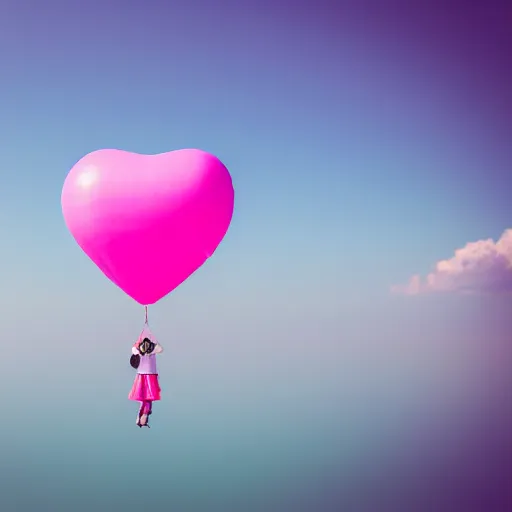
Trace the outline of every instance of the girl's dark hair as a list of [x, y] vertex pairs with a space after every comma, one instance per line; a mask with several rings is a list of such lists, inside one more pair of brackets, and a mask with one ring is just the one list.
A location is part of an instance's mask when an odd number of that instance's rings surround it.
[[151, 354], [156, 346], [148, 337], [144, 338], [142, 342], [139, 346], [139, 352], [142, 345], [146, 345], [146, 349], [144, 352], [145, 356], [147, 354]]

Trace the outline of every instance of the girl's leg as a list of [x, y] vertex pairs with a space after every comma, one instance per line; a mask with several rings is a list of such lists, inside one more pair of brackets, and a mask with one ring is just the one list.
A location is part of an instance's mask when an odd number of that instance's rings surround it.
[[144, 401], [142, 404], [140, 409], [139, 426], [149, 426], [148, 423], [149, 415], [151, 414], [152, 410], [152, 402], [150, 401]]
[[143, 412], [144, 414], [149, 415], [151, 412], [151, 401], [144, 401]]
[[143, 414], [144, 404], [144, 402], [140, 402], [140, 405], [139, 410], [137, 414], [137, 418], [136, 423], [140, 428], [141, 425], [141, 418]]

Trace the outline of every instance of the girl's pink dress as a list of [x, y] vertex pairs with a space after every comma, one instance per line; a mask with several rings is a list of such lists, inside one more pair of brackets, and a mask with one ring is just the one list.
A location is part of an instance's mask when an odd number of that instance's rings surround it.
[[160, 349], [149, 355], [141, 355], [136, 377], [131, 390], [128, 396], [130, 400], [143, 402], [144, 401], [157, 401], [161, 399], [161, 390], [158, 379], [158, 374], [156, 366], [156, 354], [162, 351], [161, 347], [157, 346]]

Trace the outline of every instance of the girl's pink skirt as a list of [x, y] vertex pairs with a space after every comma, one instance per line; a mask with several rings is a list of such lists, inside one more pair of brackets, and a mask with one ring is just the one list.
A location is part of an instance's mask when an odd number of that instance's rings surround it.
[[137, 374], [130, 392], [128, 398], [135, 401], [156, 401], [160, 400], [161, 389], [158, 380], [158, 375], [154, 374]]

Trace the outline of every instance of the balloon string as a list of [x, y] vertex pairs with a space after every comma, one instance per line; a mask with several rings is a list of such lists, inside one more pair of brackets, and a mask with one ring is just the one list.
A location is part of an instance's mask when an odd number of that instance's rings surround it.
[[145, 320], [143, 328], [139, 336], [139, 343], [142, 339], [142, 336], [145, 334], [146, 330], [146, 328], [149, 329], [148, 318], [148, 305], [144, 306], [145, 312]]

